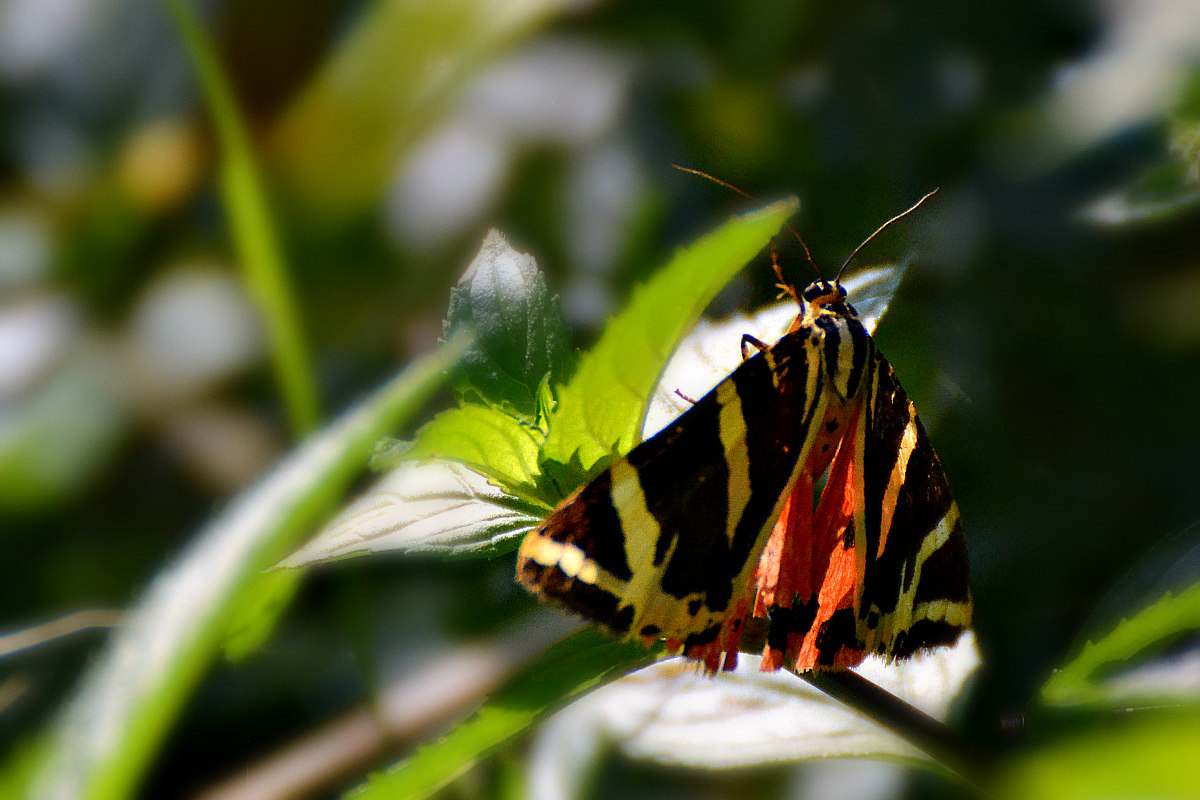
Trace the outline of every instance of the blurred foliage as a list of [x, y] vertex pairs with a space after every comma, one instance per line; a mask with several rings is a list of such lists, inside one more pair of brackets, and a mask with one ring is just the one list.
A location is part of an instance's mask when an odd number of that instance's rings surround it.
[[292, 595], [293, 583], [264, 572], [295, 544], [298, 535], [329, 510], [382, 434], [405, 422], [428, 399], [468, 343], [460, 338], [399, 374], [359, 407], [350, 410], [300, 446], [257, 484], [232, 500], [227, 510], [198, 533], [178, 562], [158, 574], [140, 603], [131, 608], [105, 657], [92, 664], [52, 734], [53, 743], [32, 784], [36, 797], [126, 797], [137, 786], [164, 733], [225, 638], [232, 634], [242, 651], [246, 639], [261, 641], [267, 632], [247, 633], [248, 623], [240, 615], [249, 610], [257, 615], [250, 623], [270, 628], [276, 614], [269, 611]]
[[[1153, 545], [1176, 531], [1194, 548], [1200, 511], [1200, 266], [1196, 140], [1200, 27], [1192, 0], [1119, 6], [1024, 0], [1006, 4], [621, 3], [197, 2], [230, 91], [227, 102], [257, 176], [250, 213], [220, 187], [230, 148], [165, 7], [125, 1], [63, 4], [0, 2], [0, 535], [7, 554], [0, 591], [5, 633], [82, 608], [125, 608], [150, 596], [208, 519], [288, 451], [290, 398], [277, 389], [278, 351], [252, 341], [220, 370], [196, 361], [232, 327], [232, 305], [161, 306], [160, 278], [198, 267], [235, 276], [253, 297], [245, 224], [274, 240], [276, 275], [311, 363], [312, 408], [339, 409], [436, 344], [451, 288], [491, 225], [537, 257], [577, 344], [590, 348], [608, 317], [684, 243], [747, 206], [724, 189], [671, 170], [672, 162], [706, 170], [765, 200], [798, 193], [802, 212], [793, 220], [822, 265], [836, 264], [869, 230], [935, 185], [943, 190], [918, 216], [872, 243], [869, 261], [911, 256], [912, 268], [876, 337], [922, 413], [965, 516], [985, 664], [955, 725], [964, 739], [1009, 757], [1008, 796], [1087, 797], [1126, 790], [1187, 797], [1198, 685], [1185, 679], [1197, 641], [1193, 602], [1200, 563], [1180, 558], [1166, 587]], [[448, 562], [373, 559], [261, 582], [299, 588], [291, 607], [244, 595], [244, 615], [284, 613], [277, 627], [232, 618], [234, 663], [205, 667], [228, 628], [205, 640], [205, 657], [154, 680], [184, 687], [161, 708], [140, 797], [191, 797], [376, 697], [371, 687], [410, 674], [448, 648], [501, 639], [536, 612], [503, 559]], [[44, 733], [102, 650], [102, 636], [87, 632], [7, 655], [0, 663], [0, 735], [9, 754], [0, 782], [7, 797], [52, 745]], [[596, 785], [644, 795], [679, 781], [698, 796], [785, 795], [787, 767], [701, 780], [607, 756]], [[455, 707], [418, 730], [390, 737], [315, 792], [339, 792], [433, 738], [464, 708]], [[767, 300], [776, 290], [761, 258], [713, 301], [716, 312]], [[514, 786], [522, 739], [463, 778], [465, 787]], [[1086, 702], [1047, 706], [1050, 674], [1066, 666], [1058, 682], [1087, 679]], [[1149, 711], [1122, 689], [1148, 679], [1174, 709]], [[802, 283], [811, 273], [796, 245], [778, 240], [785, 273]], [[953, 797], [960, 788], [919, 778], [910, 793]], [[448, 392], [416, 424], [447, 407]], [[266, 563], [234, 564], [244, 576]]]
[[[1149, 607], [1121, 622], [1115, 629], [1093, 642], [1087, 642], [1081, 652], [1052, 677], [1043, 689], [1043, 701], [1053, 705], [1075, 705], [1092, 704], [1106, 709], [1118, 701], [1130, 702], [1129, 697], [1114, 697], [1113, 687], [1106, 687], [1102, 681], [1107, 670], [1116, 670], [1140, 662], [1148, 661], [1200, 626], [1200, 582], [1191, 586], [1178, 596], [1168, 593]], [[1151, 681], [1132, 702], [1149, 705], [1180, 700]]]
[[652, 662], [662, 654], [633, 642], [618, 642], [599, 630], [584, 630], [561, 640], [511, 678], [502, 690], [497, 692], [467, 721], [455, 727], [454, 731], [436, 743], [421, 750], [389, 772], [373, 777], [353, 795], [366, 800], [428, 797], [464, 773], [484, 756], [526, 730], [549, 711], [588, 689]]
[[246, 129], [227, 78], [210, 41], [189, 5], [181, 0], [168, 0], [167, 5], [194, 65], [206, 101], [220, 155], [217, 176], [226, 217], [245, 284], [256, 303], [265, 322], [281, 392], [293, 430], [299, 435], [314, 429], [319, 414], [309, 357], [290, 289], [275, 223], [271, 218], [261, 172]]

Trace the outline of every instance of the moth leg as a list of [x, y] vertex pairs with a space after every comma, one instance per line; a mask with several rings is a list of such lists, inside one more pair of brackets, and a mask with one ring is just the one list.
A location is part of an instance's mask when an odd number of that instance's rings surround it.
[[[771, 256], [773, 269], [779, 281], [776, 285], [780, 292], [776, 299], [781, 299], [788, 295], [799, 303], [799, 298], [794, 285], [785, 278], [779, 265], [777, 251], [773, 243], [771, 249]], [[805, 244], [805, 249], [807, 253], [807, 247]]]
[[750, 358], [748, 345], [753, 345], [757, 350], [761, 352], [769, 350], [770, 346], [760, 340], [752, 335], [748, 334], [743, 334], [741, 341], [741, 351], [743, 360]]
[[692, 405], [696, 405], [697, 401], [681, 392], [679, 389], [675, 389], [673, 393], [682, 399]]

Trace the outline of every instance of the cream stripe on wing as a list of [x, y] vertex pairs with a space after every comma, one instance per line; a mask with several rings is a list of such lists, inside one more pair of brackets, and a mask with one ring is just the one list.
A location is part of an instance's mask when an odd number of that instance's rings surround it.
[[916, 444], [918, 436], [915, 409], [910, 401], [907, 406], [908, 422], [903, 433], [893, 467], [882, 501], [882, 509], [880, 527], [880, 535], [875, 559], [881, 558], [885, 548], [899, 494], [905, 482], [907, 466]]
[[763, 352], [765, 363], [767, 364], [774, 388], [778, 389], [780, 384], [780, 378], [778, 374], [774, 357], [769, 349]]
[[[805, 360], [808, 366], [806, 375], [805, 398], [810, 399], [809, 408], [815, 405], [821, 395], [825, 393], [826, 387], [824, 383], [828, 374], [828, 367], [824, 366], [823, 348], [819, 337], [813, 336], [805, 344]], [[824, 409], [820, 409], [818, 414], [814, 415], [812, 425], [814, 429], [821, 421], [820, 416], [824, 413]], [[806, 409], [806, 415], [812, 412]]]
[[848, 326], [842, 322], [837, 329], [839, 338], [838, 343], [837, 386], [839, 393], [848, 401], [849, 387], [849, 380], [853, 370], [854, 357], [858, 349], [858, 345]]
[[[704, 597], [697, 593], [678, 599], [665, 593], [662, 587], [662, 577], [679, 543], [679, 535], [673, 536], [659, 565], [654, 564], [655, 552], [662, 534], [660, 525], [649, 511], [637, 472], [624, 458], [611, 466], [611, 500], [619, 518], [624, 536], [627, 559], [632, 575], [627, 584], [622, 584], [613, 592], [623, 605], [632, 605], [636, 611], [630, 630], [639, 631], [649, 623], [659, 628], [659, 636], [681, 638], [710, 626], [725, 615], [711, 613], [703, 603]], [[702, 603], [695, 615], [688, 612], [688, 602], [699, 599]]]
[[937, 622], [942, 622], [959, 627], [965, 627], [971, 623], [973, 604], [969, 601], [954, 601], [946, 599], [924, 602], [913, 609], [912, 621], [930, 620]]
[[661, 529], [655, 517], [649, 512], [636, 469], [625, 459], [620, 459], [611, 466], [611, 502], [620, 520], [628, 564], [633, 574], [633, 581], [637, 581], [643, 572], [655, 573], [653, 563], [655, 550]]
[[610, 467], [611, 481], [611, 502], [620, 520], [624, 539], [627, 559], [632, 575], [626, 588], [619, 594], [623, 603], [634, 605], [637, 612], [631, 629], [639, 630], [647, 619], [665, 628], [663, 617], [675, 616], [674, 603], [662, 593], [661, 574], [669, 563], [679, 539], [673, 536], [666, 554], [658, 568], [654, 564], [655, 553], [662, 527], [649, 511], [636, 469], [626, 459], [620, 459]]
[[914, 575], [910, 590], [915, 592], [915, 588], [919, 581], [922, 566], [927, 559], [948, 541], [959, 521], [959, 511], [955, 503], [951, 503], [949, 508], [935, 527], [925, 537], [914, 560]]
[[626, 582], [616, 577], [601, 567], [577, 546], [571, 543], [561, 542], [535, 532], [529, 535], [522, 544], [520, 556], [546, 567], [557, 567], [567, 576], [596, 586], [618, 596], [626, 591]]
[[[882, 639], [890, 645], [898, 632], [895, 625], [900, 625], [904, 629], [908, 628], [913, 620], [914, 602], [920, 583], [923, 564], [938, 550], [948, 542], [959, 522], [959, 512], [956, 504], [952, 503], [949, 508], [938, 523], [925, 537], [911, 563], [905, 565], [905, 571], [901, 578], [901, 587], [908, 586], [908, 590], [903, 590], [896, 605], [894, 613], [886, 618], [889, 623]], [[908, 573], [910, 567], [913, 572], [910, 580]]]
[[746, 432], [746, 422], [743, 417], [742, 404], [734, 380], [727, 380], [718, 385], [716, 399], [720, 405], [719, 418], [719, 431], [728, 471], [726, 532], [728, 541], [732, 543], [739, 523], [751, 496], [750, 466]]

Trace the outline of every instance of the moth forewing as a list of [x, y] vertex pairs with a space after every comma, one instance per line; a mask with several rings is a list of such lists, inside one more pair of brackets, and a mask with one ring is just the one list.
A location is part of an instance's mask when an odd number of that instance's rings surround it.
[[860, 634], [873, 651], [901, 658], [928, 647], [952, 643], [970, 622], [971, 611], [966, 548], [958, 511], [939, 461], [911, 402], [886, 359], [877, 354], [870, 406], [870, 422], [864, 434], [862, 491], [866, 560], [860, 591]]
[[[689, 648], [717, 641], [726, 616], [747, 593], [757, 559], [815, 433], [811, 421], [823, 412], [822, 380], [815, 342], [808, 331], [785, 336], [774, 347], [751, 358], [660, 433], [640, 445], [552, 512], [542, 527], [527, 536], [518, 555], [518, 578], [537, 593], [595, 618], [617, 632], [679, 639]], [[754, 424], [754, 420], [771, 420], [771, 425]]]
[[[712, 670], [733, 665], [746, 615], [770, 616], [765, 668], [851, 667], [871, 651], [894, 657], [953, 640], [970, 619], [965, 550], [942, 470], [907, 398], [838, 284], [818, 281], [799, 294], [800, 310], [784, 337], [742, 363], [676, 419], [555, 509], [540, 528], [527, 535], [518, 553], [518, 579], [537, 594], [586, 615], [619, 634], [665, 639]], [[789, 502], [812, 506], [812, 486], [830, 470], [816, 513], [784, 514]]]

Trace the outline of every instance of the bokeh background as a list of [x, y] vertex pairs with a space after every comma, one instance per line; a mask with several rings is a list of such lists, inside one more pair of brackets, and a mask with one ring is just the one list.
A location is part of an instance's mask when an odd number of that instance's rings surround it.
[[[164, 6], [145, 0], [0, 0], [0, 633], [72, 615], [62, 626], [84, 630], [0, 659], [0, 741], [16, 745], [49, 721], [121, 613], [213, 513], [284, 454], [312, 419], [325, 419], [436, 344], [450, 289], [491, 225], [540, 261], [582, 348], [592, 342], [608, 314], [677, 247], [753, 203], [671, 166], [703, 169], [766, 201], [796, 193], [803, 203], [795, 224], [821, 263], [832, 269], [875, 226], [935, 186], [938, 196], [867, 250], [865, 263], [911, 258], [910, 272], [877, 335], [929, 427], [966, 519], [985, 664], [962, 708], [960, 726], [973, 740], [998, 747], [1021, 737], [1020, 718], [1044, 679], [1088, 636], [1164, 590], [1196, 581], [1200, 474], [1200, 6], [1193, 0], [992, 3], [572, 2], [568, 0], [199, 3], [196, 7], [226, 69], [263, 176], [312, 370], [318, 412], [288, 405], [275, 378], [260, 305], [241, 268], [218, 178], [222, 155], [186, 49]], [[511, 583], [511, 559], [451, 564], [378, 558], [313, 571], [273, 636], [249, 658], [212, 667], [184, 709], [143, 788], [143, 797], [193, 797], [362, 707], [377, 689], [458, 653], [464, 642], [519, 641], [535, 603]], [[613, 759], [606, 761], [595, 796], [801, 797], [816, 791], [785, 766], [706, 778]], [[774, 282], [765, 259], [749, 267], [717, 303], [719, 313], [772, 297]], [[453, 791], [479, 797], [520, 760], [520, 744]], [[447, 724], [437, 716], [366, 757], [379, 767]], [[785, 270], [801, 284], [813, 275], [792, 242], [779, 240]], [[352, 771], [314, 788], [318, 797], [356, 783]], [[924, 781], [899, 792], [952, 792]]]

